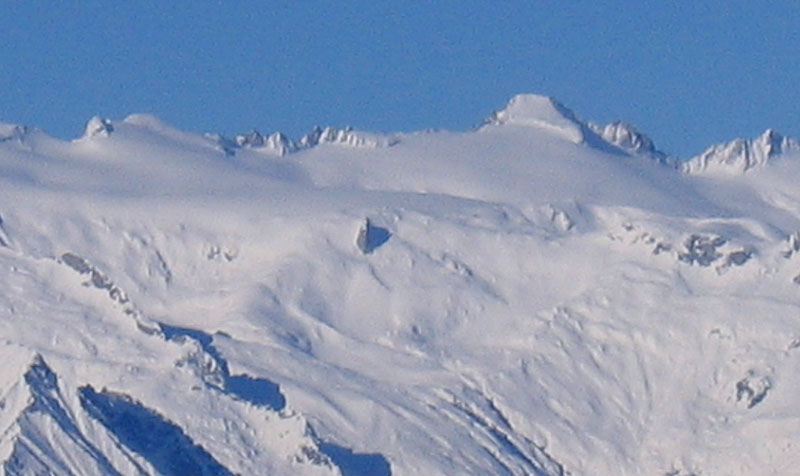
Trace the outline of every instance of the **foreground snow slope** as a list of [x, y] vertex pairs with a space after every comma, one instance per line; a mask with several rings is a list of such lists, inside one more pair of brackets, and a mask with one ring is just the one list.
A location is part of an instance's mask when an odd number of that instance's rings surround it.
[[757, 155], [756, 167], [738, 167], [736, 160], [695, 159], [702, 167], [675, 167], [630, 125], [592, 126], [549, 97], [518, 96], [475, 131], [403, 134], [384, 137], [355, 131], [320, 130], [300, 145], [274, 134], [271, 141], [188, 134], [142, 114], [118, 122], [93, 118], [81, 139], [65, 143], [36, 130], [7, 124], [0, 129], [0, 371], [0, 460], [5, 474], [275, 474], [432, 475], [436, 474], [591, 475], [787, 474], [800, 463], [797, 399], [800, 395], [800, 257], [800, 157], [792, 144]]

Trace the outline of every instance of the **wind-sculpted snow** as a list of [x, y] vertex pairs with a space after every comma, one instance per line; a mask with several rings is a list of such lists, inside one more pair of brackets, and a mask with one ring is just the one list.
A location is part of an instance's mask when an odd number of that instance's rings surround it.
[[383, 476], [503, 474], [544, 476], [591, 475], [790, 474], [800, 463], [797, 451], [800, 386], [800, 193], [796, 188], [800, 170], [791, 140], [769, 135], [746, 146], [747, 173], [716, 173], [741, 160], [709, 160], [701, 173], [689, 173], [660, 154], [650, 139], [624, 123], [594, 127], [549, 97], [526, 95], [517, 97], [474, 131], [375, 135], [343, 129], [319, 129], [300, 141], [255, 132], [231, 138], [182, 132], [149, 115], [133, 115], [123, 120], [92, 119], [81, 139], [61, 141], [32, 128], [0, 126], [0, 423], [0, 463], [5, 474], [275, 474]]

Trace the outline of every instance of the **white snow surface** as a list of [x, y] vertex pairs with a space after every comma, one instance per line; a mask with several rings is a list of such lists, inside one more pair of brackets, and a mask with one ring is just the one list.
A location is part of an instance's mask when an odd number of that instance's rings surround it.
[[182, 132], [149, 115], [133, 115], [122, 121], [92, 118], [82, 138], [64, 142], [32, 128], [0, 124], [0, 473], [11, 475], [186, 474], [317, 474], [419, 476], [442, 475], [787, 475], [800, 466], [800, 194], [800, 160], [788, 138], [749, 156], [760, 167], [742, 167], [740, 159], [697, 160], [702, 166], [674, 167], [639, 154], [655, 149], [630, 127], [592, 128], [551, 98], [522, 94], [475, 131], [383, 135], [322, 128], [301, 147], [281, 135], [225, 137]]

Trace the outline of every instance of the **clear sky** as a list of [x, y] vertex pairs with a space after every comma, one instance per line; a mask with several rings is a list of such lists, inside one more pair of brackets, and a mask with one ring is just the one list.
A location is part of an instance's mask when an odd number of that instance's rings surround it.
[[37, 126], [60, 138], [79, 136], [86, 120], [95, 114], [118, 120], [134, 112], [152, 113], [181, 129], [232, 134], [255, 128], [263, 132], [280, 130], [296, 138], [315, 125], [350, 126], [373, 131], [411, 131], [431, 128], [467, 130], [518, 93], [532, 92], [554, 96], [585, 119], [603, 123], [623, 118], [651, 136], [659, 147], [682, 158], [701, 152], [706, 146], [738, 137], [754, 137], [768, 127], [800, 138], [800, 1], [653, 1], [558, 0], [304, 1], [11, 1], [3, 2], [0, 11], [0, 121]]

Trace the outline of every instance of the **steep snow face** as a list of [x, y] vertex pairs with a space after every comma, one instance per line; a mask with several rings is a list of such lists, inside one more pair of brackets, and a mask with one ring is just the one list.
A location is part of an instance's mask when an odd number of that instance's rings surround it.
[[800, 282], [800, 161], [780, 160], [743, 177], [686, 174], [647, 158], [648, 141], [626, 125], [593, 131], [556, 101], [538, 96], [518, 96], [478, 131], [404, 134], [378, 146], [338, 131], [320, 129], [284, 157], [278, 145], [295, 143], [254, 133], [230, 139], [182, 132], [151, 116], [135, 115], [121, 121], [89, 121], [100, 133], [65, 142], [27, 131], [19, 139], [0, 141], [0, 368], [0, 466], [5, 474], [276, 474], [412, 476], [437, 474], [596, 475], [782, 474], [800, 464], [796, 450], [800, 367], [797, 290]]
[[737, 139], [731, 142], [712, 146], [700, 155], [689, 160], [683, 165], [683, 169], [689, 174], [707, 173], [744, 173], [751, 169], [764, 166], [773, 158], [778, 156], [800, 154], [800, 143], [796, 140], [782, 135], [768, 128], [760, 137], [751, 140]]

